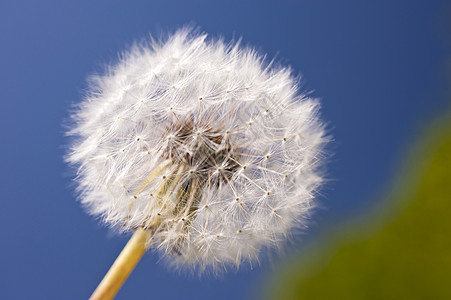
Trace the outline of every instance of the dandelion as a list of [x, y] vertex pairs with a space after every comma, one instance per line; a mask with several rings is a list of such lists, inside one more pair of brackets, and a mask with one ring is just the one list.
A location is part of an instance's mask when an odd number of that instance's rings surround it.
[[129, 245], [136, 263], [147, 248], [156, 248], [176, 266], [186, 266], [200, 272], [207, 270], [218, 272], [246, 261], [255, 262], [263, 248], [276, 248], [293, 229], [305, 225], [305, 220], [314, 205], [313, 198], [322, 178], [318, 170], [322, 159], [322, 149], [326, 141], [323, 125], [318, 118], [319, 102], [299, 92], [297, 81], [292, 75], [290, 69], [269, 64], [251, 48], [240, 47], [239, 43], [227, 44], [220, 40], [209, 40], [206, 35], [196, 33], [189, 29], [181, 29], [161, 43], [155, 41], [134, 47], [123, 55], [117, 64], [109, 67], [105, 75], [92, 77], [90, 91], [74, 113], [74, 127], [68, 134], [76, 137], [67, 158], [68, 162], [77, 167], [77, 181], [81, 201], [92, 215], [99, 216], [103, 222], [124, 232], [136, 232]]

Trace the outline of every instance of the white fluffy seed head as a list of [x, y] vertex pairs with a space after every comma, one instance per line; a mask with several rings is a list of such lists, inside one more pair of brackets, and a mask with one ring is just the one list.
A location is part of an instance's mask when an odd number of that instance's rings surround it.
[[200, 271], [208, 270], [215, 271], [246, 261], [257, 260], [260, 250], [277, 246], [292, 229], [303, 225], [313, 206], [313, 198], [322, 178], [318, 171], [322, 158], [321, 151], [326, 141], [323, 124], [318, 119], [319, 102], [299, 92], [297, 82], [287, 68], [270, 66], [252, 49], [235, 44], [226, 45], [221, 40], [206, 40], [206, 35], [195, 33], [188, 29], [181, 29], [163, 42], [153, 42], [134, 47], [103, 75], [92, 77], [89, 93], [74, 114], [74, 128], [68, 133], [75, 137], [66, 161], [77, 167], [77, 180], [81, 201], [93, 215], [100, 216], [106, 224], [124, 231], [132, 231], [140, 227], [154, 231], [149, 245], [159, 249], [179, 266], [190, 266]]

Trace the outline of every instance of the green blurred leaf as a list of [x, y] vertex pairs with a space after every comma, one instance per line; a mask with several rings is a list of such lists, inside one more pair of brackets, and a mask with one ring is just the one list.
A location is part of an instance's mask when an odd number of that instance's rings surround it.
[[343, 230], [312, 249], [308, 254], [284, 269], [277, 278], [269, 294], [271, 299], [451, 299], [451, 121], [449, 117], [447, 121], [433, 127], [420, 142], [395, 186], [394, 192], [384, 203], [384, 208], [375, 213], [349, 225]]

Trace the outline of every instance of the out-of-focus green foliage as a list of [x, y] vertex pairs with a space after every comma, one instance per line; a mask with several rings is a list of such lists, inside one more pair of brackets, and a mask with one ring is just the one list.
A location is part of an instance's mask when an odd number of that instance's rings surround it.
[[384, 209], [352, 224], [314, 248], [300, 260], [285, 268], [277, 278], [269, 294], [271, 299], [438, 299], [451, 299], [451, 123], [449, 117], [447, 122], [443, 122], [429, 130], [409, 160], [404, 172], [402, 172], [394, 191], [384, 203]]

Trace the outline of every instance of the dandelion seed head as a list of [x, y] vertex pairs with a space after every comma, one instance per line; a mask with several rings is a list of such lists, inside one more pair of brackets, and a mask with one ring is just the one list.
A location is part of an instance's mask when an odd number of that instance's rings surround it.
[[77, 168], [77, 182], [81, 201], [91, 214], [98, 216], [108, 225], [123, 231], [132, 231], [141, 227], [153, 231], [150, 246], [158, 249], [177, 265], [193, 267], [201, 272], [208, 269], [215, 271], [247, 261], [256, 261], [263, 248], [276, 248], [294, 228], [302, 227], [314, 204], [314, 196], [323, 179], [319, 170], [323, 156], [321, 151], [327, 140], [323, 125], [318, 116], [319, 102], [299, 92], [298, 84], [288, 68], [271, 66], [252, 49], [211, 39], [186, 28], [178, 31], [162, 42], [152, 42], [137, 46], [125, 53], [117, 64], [110, 66], [105, 74], [92, 77], [89, 92], [73, 115], [74, 126], [69, 133], [75, 139], [66, 160]]

